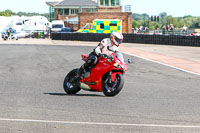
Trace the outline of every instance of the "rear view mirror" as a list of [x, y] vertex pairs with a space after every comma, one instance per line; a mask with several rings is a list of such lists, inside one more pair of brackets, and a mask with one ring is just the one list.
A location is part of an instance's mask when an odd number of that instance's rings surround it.
[[132, 63], [132, 61], [129, 57], [128, 62], [128, 63]]

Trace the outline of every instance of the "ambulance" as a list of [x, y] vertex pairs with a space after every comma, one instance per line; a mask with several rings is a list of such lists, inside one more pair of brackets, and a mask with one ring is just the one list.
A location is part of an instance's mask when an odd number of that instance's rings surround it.
[[118, 19], [94, 19], [92, 23], [88, 23], [76, 32], [94, 33], [113, 33], [111, 32], [116, 31], [122, 33], [122, 20]]

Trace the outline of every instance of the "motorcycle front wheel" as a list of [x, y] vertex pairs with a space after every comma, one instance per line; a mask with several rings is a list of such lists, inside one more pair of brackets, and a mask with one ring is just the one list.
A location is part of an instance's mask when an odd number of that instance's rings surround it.
[[105, 79], [103, 79], [102, 84], [102, 90], [105, 96], [109, 96], [111, 97], [116, 95], [120, 92], [123, 87], [124, 83], [124, 80], [123, 75], [119, 74], [117, 74], [114, 82], [111, 82], [111, 81], [110, 77], [109, 77]]
[[75, 69], [71, 71], [70, 71], [65, 78], [63, 84], [64, 91], [68, 94], [75, 94], [81, 90], [80, 86], [79, 85], [78, 70], [80, 69]]

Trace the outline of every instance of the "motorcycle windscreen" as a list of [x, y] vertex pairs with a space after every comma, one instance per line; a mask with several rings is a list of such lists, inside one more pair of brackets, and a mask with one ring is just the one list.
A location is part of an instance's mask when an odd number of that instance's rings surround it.
[[115, 54], [119, 60], [120, 59], [125, 65], [124, 57], [123, 59], [123, 54], [119, 52], [115, 53]]

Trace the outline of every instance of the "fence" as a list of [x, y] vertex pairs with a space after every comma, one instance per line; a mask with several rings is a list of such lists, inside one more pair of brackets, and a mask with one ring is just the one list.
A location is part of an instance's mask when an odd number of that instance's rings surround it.
[[[123, 42], [128, 43], [136, 43], [155, 44], [159, 44], [172, 45], [191, 46], [200, 46], [200, 36], [192, 36], [174, 35], [156, 35], [132, 34], [122, 34], [124, 35], [124, 39]], [[106, 34], [90, 33], [52, 33], [52, 40], [67, 40], [86, 41], [95, 41], [100, 42], [102, 39], [111, 37], [110, 36], [110, 34]]]
[[193, 30], [185, 30], [187, 31], [179, 30], [174, 30], [170, 31], [166, 30], [155, 30], [151, 31], [147, 30], [140, 30], [138, 31], [133, 31], [134, 33], [139, 34], [152, 34], [167, 35], [191, 35], [189, 34], [196, 32]]

